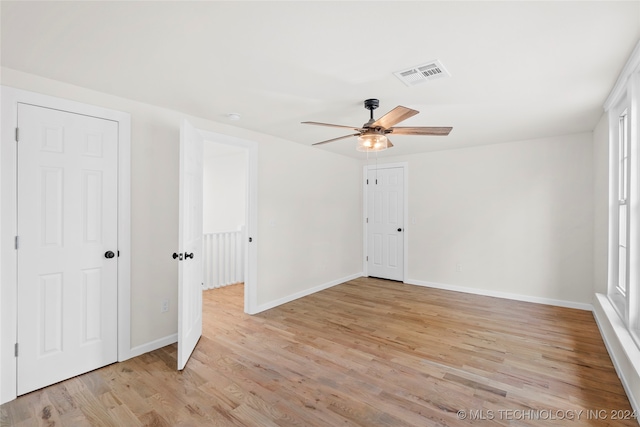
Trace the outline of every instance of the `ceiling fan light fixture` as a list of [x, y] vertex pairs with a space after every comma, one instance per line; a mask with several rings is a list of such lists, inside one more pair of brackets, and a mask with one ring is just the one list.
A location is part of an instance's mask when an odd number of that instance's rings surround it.
[[368, 133], [359, 136], [357, 145], [356, 149], [363, 152], [374, 151], [382, 151], [388, 149], [388, 138], [384, 134], [372, 133]]
[[399, 105], [381, 117], [375, 120], [373, 116], [373, 110], [379, 106], [379, 99], [366, 99], [364, 103], [365, 108], [370, 111], [370, 119], [361, 127], [356, 127], [317, 122], [306, 121], [301, 123], [315, 125], [349, 129], [358, 132], [326, 140], [312, 144], [314, 146], [325, 144], [351, 137], [357, 136], [358, 140], [356, 149], [361, 152], [382, 151], [394, 146], [385, 135], [391, 133], [401, 135], [448, 135], [452, 128], [450, 127], [396, 127], [395, 125], [419, 113], [418, 111], [405, 107]]

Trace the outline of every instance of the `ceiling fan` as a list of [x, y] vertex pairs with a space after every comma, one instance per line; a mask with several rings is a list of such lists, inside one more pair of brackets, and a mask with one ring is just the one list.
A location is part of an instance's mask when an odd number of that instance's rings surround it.
[[357, 132], [352, 134], [319, 142], [311, 145], [320, 145], [355, 136], [358, 136], [357, 151], [380, 151], [394, 146], [388, 139], [387, 134], [402, 135], [430, 135], [445, 136], [449, 134], [453, 127], [395, 127], [394, 125], [411, 117], [420, 112], [403, 106], [398, 106], [375, 121], [373, 115], [373, 110], [378, 108], [379, 104], [379, 99], [368, 99], [364, 101], [364, 107], [370, 111], [370, 120], [361, 127], [355, 127], [309, 121], [302, 122], [302, 124], [307, 124], [332, 127], [351, 129]]

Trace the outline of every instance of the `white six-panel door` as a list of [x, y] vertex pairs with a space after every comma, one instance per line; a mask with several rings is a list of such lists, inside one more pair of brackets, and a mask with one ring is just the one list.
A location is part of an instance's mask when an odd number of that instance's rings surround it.
[[[117, 198], [118, 122], [25, 104], [18, 104], [18, 236], [18, 328], [17, 389], [19, 395], [117, 361]], [[115, 255], [111, 258], [104, 256], [109, 250]]]
[[404, 269], [404, 168], [389, 168], [368, 171], [367, 195], [367, 272], [368, 276], [383, 278], [392, 280], [403, 281]]
[[180, 145], [179, 219], [179, 252], [182, 256], [179, 261], [178, 344], [178, 369], [183, 370], [202, 333], [203, 245], [203, 167], [202, 161], [204, 140], [199, 131], [186, 121], [181, 124]]

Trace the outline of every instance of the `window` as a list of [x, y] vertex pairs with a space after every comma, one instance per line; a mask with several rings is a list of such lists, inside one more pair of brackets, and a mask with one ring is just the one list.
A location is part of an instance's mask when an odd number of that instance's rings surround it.
[[628, 248], [629, 238], [628, 232], [629, 208], [629, 162], [628, 119], [627, 108], [619, 117], [618, 142], [618, 277], [616, 289], [624, 299], [626, 298], [628, 285], [628, 260], [629, 252]]
[[629, 74], [624, 83], [617, 88], [607, 102], [606, 108], [609, 116], [609, 175], [610, 179], [609, 216], [609, 273], [608, 298], [615, 310], [638, 347], [640, 347], [640, 131], [640, 66], [636, 71]]

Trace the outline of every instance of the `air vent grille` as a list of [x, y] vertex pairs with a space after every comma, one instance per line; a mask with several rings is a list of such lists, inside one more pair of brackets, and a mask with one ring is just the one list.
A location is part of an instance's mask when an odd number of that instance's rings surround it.
[[406, 86], [414, 86], [428, 81], [451, 76], [439, 60], [434, 61], [430, 61], [424, 64], [413, 67], [412, 68], [400, 71], [394, 73]]

